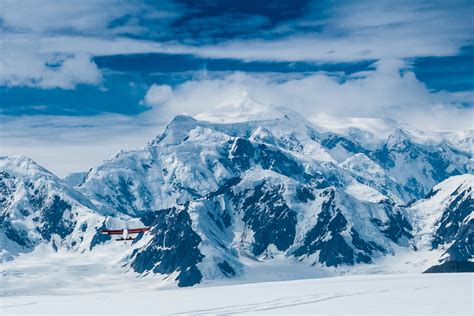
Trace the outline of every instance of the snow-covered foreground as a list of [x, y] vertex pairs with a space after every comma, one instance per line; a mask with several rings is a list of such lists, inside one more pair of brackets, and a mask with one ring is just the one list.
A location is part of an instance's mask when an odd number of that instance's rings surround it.
[[19, 255], [15, 261], [1, 263], [0, 288], [0, 315], [23, 314], [93, 314], [112, 313], [116, 315], [157, 314], [195, 314], [274, 313], [351, 314], [418, 314], [473, 315], [473, 274], [422, 275], [421, 271], [434, 264], [439, 254], [433, 255], [432, 261], [427, 254], [398, 250], [396, 256], [386, 256], [378, 259], [376, 264], [361, 264], [354, 267], [327, 268], [279, 259], [260, 262], [248, 259], [244, 260], [246, 274], [234, 278], [209, 281], [191, 288], [179, 288], [165, 275], [152, 275], [142, 276], [128, 269], [121, 259], [128, 245], [121, 243], [113, 243], [102, 247], [98, 253], [86, 252], [82, 254], [65, 251], [52, 252], [46, 247], [40, 247], [32, 253]]
[[248, 313], [279, 314], [298, 313], [325, 314], [370, 314], [377, 315], [386, 314], [473, 315], [473, 284], [474, 274], [415, 274], [400, 275], [350, 276], [314, 279], [219, 286], [210, 286], [179, 289], [132, 289], [128, 292], [124, 291], [68, 295], [50, 295], [10, 296], [1, 298], [1, 312], [2, 316], [17, 314], [92, 314], [111, 313], [115, 315], [160, 314], [233, 314]]

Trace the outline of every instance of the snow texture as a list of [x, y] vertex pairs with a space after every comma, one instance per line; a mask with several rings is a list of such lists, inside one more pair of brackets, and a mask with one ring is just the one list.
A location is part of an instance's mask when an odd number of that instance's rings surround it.
[[351, 276], [319, 279], [259, 283], [175, 290], [132, 288], [128, 288], [126, 292], [119, 290], [113, 292], [105, 291], [99, 293], [84, 293], [79, 295], [58, 294], [54, 295], [11, 296], [2, 298], [2, 315], [26, 315], [58, 313], [63, 315], [76, 314], [152, 315], [163, 314], [169, 315], [178, 314], [207, 315], [211, 314], [228, 315], [249, 313], [270, 315], [279, 314], [374, 315], [473, 315], [473, 274], [443, 274], [427, 275], [418, 275]]

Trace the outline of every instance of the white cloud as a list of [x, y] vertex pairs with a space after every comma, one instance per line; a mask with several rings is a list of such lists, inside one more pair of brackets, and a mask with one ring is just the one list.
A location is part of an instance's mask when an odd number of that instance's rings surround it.
[[73, 4], [66, 1], [56, 1], [44, 0], [40, 2], [32, 0], [25, 0], [21, 1], [11, 0], [3, 0], [0, 16], [5, 26], [22, 31], [45, 32], [45, 31], [66, 30], [86, 31], [101, 30], [105, 29], [108, 22], [114, 18], [118, 18], [123, 12], [119, 12], [116, 5], [109, 6], [109, 10], [103, 10], [103, 6], [97, 2], [85, 1], [78, 2]]
[[164, 103], [170, 100], [173, 96], [173, 92], [170, 86], [168, 85], [159, 85], [153, 84], [148, 90], [144, 98], [143, 103], [147, 105], [152, 105], [156, 106]]
[[[0, 63], [2, 83], [12, 85], [28, 84], [43, 87], [71, 87], [78, 83], [97, 84], [97, 66], [83, 62], [84, 70], [81, 76], [68, 80], [70, 76], [62, 76], [61, 71], [55, 72], [46, 66], [60, 54], [91, 56], [155, 52], [183, 54], [193, 54], [207, 58], [231, 58], [249, 60], [332, 62], [387, 59], [403, 59], [424, 56], [445, 56], [456, 55], [462, 47], [473, 43], [472, 22], [471, 14], [473, 6], [471, 2], [445, 1], [362, 1], [336, 2], [327, 8], [324, 17], [319, 16], [321, 7], [308, 10], [305, 16], [278, 26], [256, 32], [253, 39], [231, 38], [225, 41], [206, 45], [188, 44], [193, 43], [193, 39], [186, 39], [186, 44], [174, 41], [159, 42], [126, 37], [131, 34], [146, 34], [152, 32], [170, 36], [174, 31], [169, 22], [187, 10], [178, 10], [175, 4], [166, 1], [160, 4], [164, 9], [151, 8], [145, 4], [116, 1], [82, 1], [73, 5], [68, 2], [42, 1], [40, 6], [36, 1], [5, 1], [0, 12], [2, 27]], [[315, 25], [319, 30], [310, 32], [294, 30], [310, 28]], [[145, 26], [140, 24], [141, 19], [148, 19], [153, 22]], [[121, 24], [110, 26], [115, 20], [122, 20]], [[202, 42], [215, 42], [206, 37]], [[275, 36], [287, 33], [286, 37]]]
[[149, 31], [141, 25], [138, 16], [153, 20], [155, 26], [159, 27], [177, 16], [172, 10], [173, 6], [166, 1], [160, 2], [161, 10], [143, 3], [131, 3], [117, 0], [95, 1], [86, 0], [77, 2], [45, 0], [40, 2], [32, 0], [17, 1], [13, 0], [2, 0], [0, 8], [0, 85], [15, 86], [31, 86], [41, 88], [57, 88], [72, 89], [78, 84], [89, 84], [96, 85], [101, 82], [101, 74], [96, 64], [90, 60], [94, 55], [153, 51], [158, 45], [144, 41], [129, 39], [122, 36], [139, 34]]
[[[276, 77], [270, 74], [254, 76], [242, 73], [235, 73], [214, 78], [204, 78], [186, 82], [173, 89], [173, 97], [162, 100], [154, 111], [171, 115], [183, 113], [194, 115], [204, 112], [223, 111], [226, 104], [244, 102], [247, 96], [263, 104], [290, 108], [309, 117], [323, 114], [328, 115], [348, 117], [368, 117], [397, 120], [423, 130], [455, 130], [472, 128], [474, 110], [472, 102], [472, 94], [467, 93], [431, 92], [401, 60], [382, 60], [375, 64], [375, 70], [354, 74], [348, 77], [336, 77], [323, 72], [298, 78], [282, 80], [281, 76]], [[460, 105], [467, 102], [471, 106], [466, 108]]]
[[0, 58], [0, 85], [13, 86], [33, 86], [43, 88], [51, 88], [58, 87], [66, 89], [74, 88], [76, 84], [80, 83], [89, 84], [100, 84], [102, 76], [96, 64], [92, 62], [90, 55], [79, 52], [65, 54], [49, 53], [45, 53], [41, 51], [41, 46], [37, 36], [33, 35], [17, 36], [6, 36], [0, 39], [0, 45], [2, 48]]
[[[460, 47], [473, 43], [472, 19], [473, 3], [469, 1], [381, 0], [383, 1], [335, 1], [321, 8], [320, 2], [314, 1], [314, 9], [308, 9], [306, 15], [301, 18], [263, 33], [268, 39], [232, 40], [216, 44], [190, 48], [191, 52], [205, 57], [220, 58], [233, 58], [249, 60], [302, 61], [352, 61], [372, 59], [401, 58], [410, 58], [424, 56], [446, 56], [458, 54]], [[295, 30], [309, 28], [314, 27], [318, 30], [308, 33], [303, 31], [295, 35]], [[288, 35], [285, 37], [275, 39], [274, 35], [280, 33]]]
[[[158, 9], [156, 5], [152, 6], [140, 1], [102, 0], [103, 1], [85, 0], [72, 2], [68, 1], [46, 0], [39, 2], [35, 0], [2, 0], [0, 15], [4, 27], [13, 31], [49, 34], [53, 32], [65, 32], [81, 34], [97, 35], [127, 33], [131, 34], [142, 33], [148, 31], [139, 25], [140, 17], [147, 19], [154, 19], [155, 23], [176, 17], [178, 8], [177, 4], [164, 0], [160, 1]], [[121, 21], [115, 25], [112, 25], [115, 21]]]
[[[422, 56], [445, 56], [456, 55], [465, 42], [454, 42], [446, 41], [435, 38], [413, 37], [405, 37], [400, 34], [396, 34], [397, 38], [386, 36], [382, 34], [374, 34], [366, 36], [357, 36], [334, 38], [318, 35], [296, 36], [278, 40], [256, 40], [234, 41], [213, 45], [187, 48], [187, 51], [199, 56], [211, 58], [225, 58], [242, 59], [248, 61], [264, 60], [269, 61], [307, 61], [330, 62], [347, 62], [386, 58], [410, 58]], [[182, 50], [177, 47], [177, 51]]]

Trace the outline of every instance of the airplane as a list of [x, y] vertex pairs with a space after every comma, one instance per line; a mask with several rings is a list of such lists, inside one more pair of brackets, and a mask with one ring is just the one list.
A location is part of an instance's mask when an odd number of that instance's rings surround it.
[[115, 235], [122, 235], [122, 238], [114, 239], [117, 241], [124, 241], [131, 240], [135, 239], [128, 235], [133, 234], [144, 233], [150, 230], [150, 227], [141, 227], [143, 228], [124, 229], [120, 229], [110, 230], [106, 229], [101, 231], [102, 234]]

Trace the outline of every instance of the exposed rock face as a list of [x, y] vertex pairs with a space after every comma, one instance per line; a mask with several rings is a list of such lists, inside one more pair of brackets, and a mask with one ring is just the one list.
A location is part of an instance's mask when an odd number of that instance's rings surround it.
[[447, 261], [447, 262], [431, 267], [424, 272], [425, 273], [457, 273], [470, 272], [474, 272], [474, 264], [473, 262], [465, 261]]
[[95, 234], [95, 227], [102, 216], [96, 210], [92, 202], [79, 192], [70, 187], [63, 181], [29, 159], [22, 157], [1, 157], [0, 162], [0, 222], [1, 260], [10, 260], [19, 253], [32, 251], [38, 245], [42, 243], [48, 243], [56, 250], [59, 246], [77, 250], [86, 247], [92, 234]]
[[144, 247], [137, 249], [132, 256], [132, 268], [136, 271], [141, 273], [148, 271], [164, 274], [178, 273], [177, 280], [179, 286], [189, 286], [200, 282], [203, 276], [196, 265], [204, 258], [198, 247], [202, 240], [196, 232], [192, 229], [191, 222], [188, 212], [184, 209], [180, 210], [175, 208], [170, 209], [162, 210], [156, 212], [156, 217], [153, 223], [151, 232], [152, 238]]

